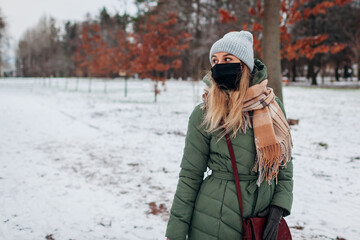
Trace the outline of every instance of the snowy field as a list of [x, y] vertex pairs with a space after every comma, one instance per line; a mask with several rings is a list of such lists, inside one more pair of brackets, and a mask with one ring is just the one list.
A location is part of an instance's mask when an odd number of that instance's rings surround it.
[[[107, 82], [107, 93], [104, 93], [104, 82], [97, 80], [92, 82], [92, 92], [88, 93], [88, 80], [80, 79], [78, 91], [74, 79], [68, 79], [67, 87], [64, 79], [45, 81], [38, 79], [7, 79], [0, 82], [0, 240], [91, 240], [112, 239], [116, 240], [163, 239], [169, 210], [175, 190], [184, 143], [188, 118], [194, 106], [201, 101], [203, 83], [168, 81], [165, 90], [158, 97], [158, 103], [153, 103], [152, 82], [129, 80], [128, 85], [128, 96], [124, 98], [124, 83], [120, 80]], [[294, 200], [292, 214], [286, 218], [295, 239], [360, 239], [360, 95], [360, 89], [334, 89], [295, 87], [284, 87], [285, 108], [289, 118], [299, 119], [299, 125], [292, 126], [294, 166]]]

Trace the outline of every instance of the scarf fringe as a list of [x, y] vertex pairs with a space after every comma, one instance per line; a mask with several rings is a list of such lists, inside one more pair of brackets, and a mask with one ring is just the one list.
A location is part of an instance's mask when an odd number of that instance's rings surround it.
[[251, 120], [248, 112], [244, 112], [242, 118], [242, 122], [241, 129], [242, 133], [246, 134], [246, 130], [250, 128], [252, 128]]
[[[260, 148], [257, 148], [257, 158], [254, 167], [252, 171], [259, 172], [259, 176], [256, 183], [259, 187], [261, 183], [262, 183], [264, 179], [271, 185], [271, 180], [275, 180], [276, 185], [278, 181], [277, 176], [279, 172], [280, 166], [286, 168], [287, 163], [291, 161], [291, 155], [292, 143], [291, 136], [287, 136], [282, 142], [278, 143], [268, 146]], [[277, 153], [281, 152], [281, 154]]]

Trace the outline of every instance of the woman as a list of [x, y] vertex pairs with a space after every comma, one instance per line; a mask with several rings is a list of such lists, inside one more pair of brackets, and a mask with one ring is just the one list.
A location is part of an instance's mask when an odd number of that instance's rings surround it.
[[[195, 107], [189, 119], [188, 128], [177, 188], [171, 210], [166, 232], [166, 237], [171, 240], [189, 239], [194, 240], [211, 240], [215, 239], [232, 240], [242, 239], [242, 233], [241, 216], [239, 208], [230, 156], [226, 141], [224, 137], [226, 133], [230, 135], [235, 154], [241, 188], [243, 207], [243, 217], [266, 216], [267, 220], [263, 235], [263, 239], [276, 239], [280, 217], [290, 215], [293, 196], [293, 167], [291, 159], [291, 151], [292, 143], [289, 128], [282, 105], [278, 98], [274, 96], [272, 89], [267, 88], [267, 74], [265, 65], [253, 57], [253, 39], [252, 34], [246, 31], [230, 32], [213, 44], [210, 51], [211, 72], [203, 80], [207, 85], [204, 96], [204, 102]], [[204, 173], [209, 168], [213, 173], [203, 180]]]

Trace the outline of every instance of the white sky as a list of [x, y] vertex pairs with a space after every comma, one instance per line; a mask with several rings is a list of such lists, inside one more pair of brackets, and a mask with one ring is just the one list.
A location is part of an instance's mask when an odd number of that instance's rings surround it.
[[133, 14], [136, 12], [136, 8], [133, 3], [133, 0], [0, 0], [0, 6], [2, 14], [5, 18], [7, 25], [7, 32], [10, 37], [11, 48], [9, 54], [12, 58], [18, 41], [26, 29], [36, 25], [40, 18], [45, 14], [53, 17], [57, 20], [57, 24], [63, 28], [63, 23], [69, 20], [78, 20], [85, 19], [86, 13], [90, 13], [93, 16], [98, 15], [104, 5], [110, 13], [114, 13], [117, 11], [123, 13], [126, 7], [128, 13]]
[[80, 20], [85, 18], [86, 13], [89, 13], [93, 16], [98, 15], [100, 9], [105, 6], [109, 12], [113, 13], [117, 11], [122, 13], [126, 6], [128, 12], [133, 13], [136, 11], [135, 6], [132, 4], [133, 0], [0, 0], [0, 7], [8, 25], [8, 32], [13, 39], [18, 40], [27, 28], [34, 26], [44, 14], [50, 15], [56, 18], [60, 24], [68, 20]]

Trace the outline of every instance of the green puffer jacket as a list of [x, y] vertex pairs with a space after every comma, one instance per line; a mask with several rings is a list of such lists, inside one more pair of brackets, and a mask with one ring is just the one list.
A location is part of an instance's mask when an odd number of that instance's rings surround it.
[[[232, 170], [231, 160], [226, 141], [223, 137], [218, 143], [218, 132], [208, 134], [199, 126], [202, 121], [204, 113], [202, 109], [203, 102], [192, 111], [189, 121], [179, 179], [171, 210], [166, 232], [166, 236], [171, 240], [182, 240], [186, 239], [197, 240], [237, 240], [242, 239], [242, 230], [241, 217]], [[290, 214], [293, 197], [293, 169], [292, 160], [288, 163], [286, 168], [281, 168], [278, 175], [278, 183], [269, 184], [264, 180], [259, 188], [256, 184], [257, 176], [253, 169], [256, 153], [253, 130], [249, 128], [245, 134], [237, 134], [236, 138], [231, 139], [236, 159], [242, 195], [244, 217], [253, 217], [270, 205], [276, 205], [285, 209], [285, 216]], [[259, 83], [267, 77], [265, 65], [256, 59], [251, 85]], [[212, 169], [212, 174], [203, 179], [206, 168]], [[283, 110], [281, 102], [277, 99], [278, 103]], [[205, 83], [210, 84], [208, 80], [204, 78]]]

